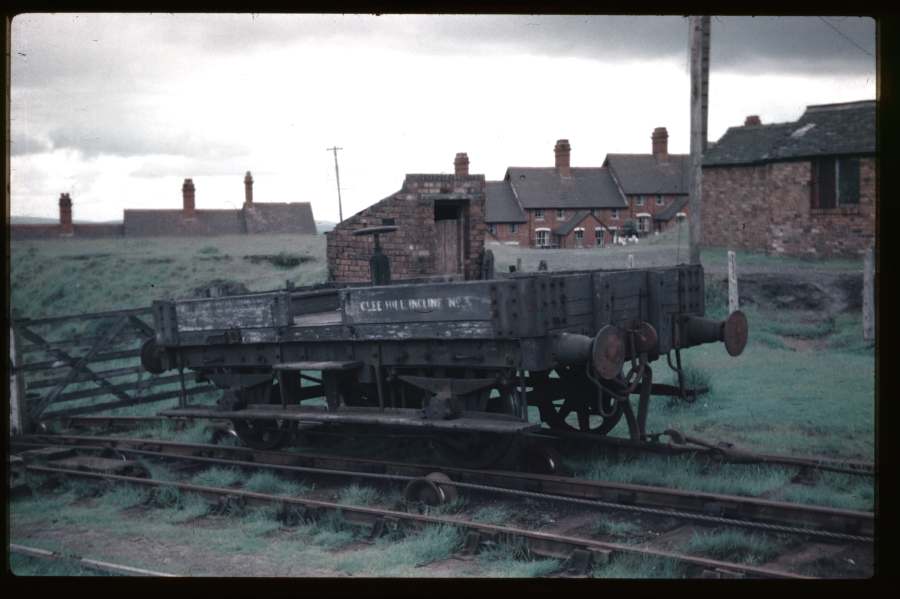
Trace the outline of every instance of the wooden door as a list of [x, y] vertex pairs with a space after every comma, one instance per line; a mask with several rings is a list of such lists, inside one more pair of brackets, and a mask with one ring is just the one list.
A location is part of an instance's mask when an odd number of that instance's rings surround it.
[[436, 274], [454, 274], [461, 273], [461, 256], [460, 219], [435, 220], [436, 240], [436, 258], [435, 262]]

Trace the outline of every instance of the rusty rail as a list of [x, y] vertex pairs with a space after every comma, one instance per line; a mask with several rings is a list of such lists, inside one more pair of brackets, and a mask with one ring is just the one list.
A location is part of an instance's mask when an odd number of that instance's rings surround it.
[[153, 577], [172, 577], [176, 575], [167, 573], [129, 566], [72, 555], [65, 555], [48, 550], [10, 543], [9, 548], [11, 553], [15, 553], [35, 558], [62, 561], [73, 561], [85, 568], [111, 574], [130, 576]]
[[420, 528], [430, 525], [455, 527], [464, 531], [479, 544], [483, 543], [522, 542], [533, 555], [555, 558], [571, 558], [576, 551], [587, 554], [589, 560], [607, 561], [615, 554], [627, 554], [672, 560], [706, 571], [719, 571], [765, 578], [806, 579], [810, 577], [775, 569], [727, 562], [656, 549], [632, 546], [504, 526], [479, 523], [453, 518], [418, 514], [329, 502], [305, 498], [274, 495], [234, 489], [213, 487], [172, 481], [160, 481], [134, 477], [32, 465], [26, 465], [25, 469], [31, 472], [96, 480], [116, 481], [149, 488], [172, 488], [214, 498], [235, 497], [249, 504], [277, 504], [299, 508], [307, 511], [339, 513], [348, 523], [373, 527], [373, 532], [384, 529], [391, 523], [404, 523]]
[[421, 464], [414, 464], [338, 456], [255, 450], [245, 448], [142, 439], [84, 436], [54, 436], [28, 437], [39, 444], [66, 444], [97, 449], [116, 449], [143, 455], [185, 458], [201, 462], [218, 463], [255, 468], [266, 467], [310, 474], [333, 474], [407, 481], [439, 470], [450, 475], [454, 485], [479, 491], [510, 493], [554, 501], [564, 500], [591, 506], [702, 521], [709, 523], [757, 528], [843, 540], [871, 542], [874, 531], [874, 513], [728, 495], [604, 481], [587, 480], [561, 476], [502, 471], [477, 470]]

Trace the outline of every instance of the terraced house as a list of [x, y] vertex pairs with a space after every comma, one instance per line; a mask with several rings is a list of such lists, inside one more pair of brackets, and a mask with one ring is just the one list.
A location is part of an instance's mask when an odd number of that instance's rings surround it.
[[876, 157], [876, 101], [854, 102], [808, 106], [798, 121], [763, 125], [758, 116], [747, 117], [743, 126], [729, 128], [719, 141], [705, 153], [703, 164], [703, 245], [751, 249], [780, 254], [807, 256], [835, 256], [860, 255], [874, 242], [876, 221], [875, 197]]
[[609, 154], [601, 167], [571, 167], [571, 145], [564, 139], [557, 141], [554, 150], [555, 165], [551, 167], [508, 167], [503, 181], [486, 181], [486, 206], [485, 221], [488, 227], [488, 238], [499, 242], [534, 247], [580, 248], [601, 247], [614, 243], [628, 230], [639, 235], [651, 234], [687, 215], [687, 175], [688, 161], [686, 155], [670, 155], [667, 151], [668, 136], [665, 128], [657, 128], [652, 135], [652, 154]]

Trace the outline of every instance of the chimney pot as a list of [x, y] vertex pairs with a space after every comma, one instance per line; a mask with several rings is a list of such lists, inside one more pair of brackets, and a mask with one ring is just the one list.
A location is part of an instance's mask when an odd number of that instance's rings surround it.
[[666, 127], [656, 127], [651, 135], [652, 145], [652, 152], [655, 157], [659, 159], [666, 159], [668, 156], [668, 151], [667, 147], [668, 135]]
[[761, 118], [757, 115], [750, 115], [745, 118], [744, 126], [757, 126], [761, 125]]
[[74, 228], [72, 218], [72, 202], [69, 193], [61, 193], [59, 200], [59, 213], [61, 233], [65, 235], [70, 235], [74, 233]]
[[467, 153], [461, 152], [463, 153], [457, 153], [454, 160], [454, 168], [456, 176], [469, 176], [469, 159]]
[[571, 173], [570, 161], [571, 147], [567, 139], [559, 139], [554, 147], [555, 159], [555, 166], [561, 177], [569, 177]]
[[245, 191], [245, 206], [252, 206], [253, 202], [253, 179], [250, 171], [247, 171], [244, 179]]
[[183, 196], [183, 216], [186, 218], [193, 218], [195, 215], [195, 188], [191, 178], [185, 178], [182, 188]]

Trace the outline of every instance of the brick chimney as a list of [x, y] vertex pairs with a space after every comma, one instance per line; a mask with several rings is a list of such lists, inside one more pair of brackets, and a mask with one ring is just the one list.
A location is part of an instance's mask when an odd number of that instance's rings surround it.
[[571, 175], [570, 162], [571, 147], [567, 139], [561, 139], [556, 142], [554, 149], [555, 155], [555, 166], [561, 177], [568, 177]]
[[454, 162], [455, 176], [469, 176], [469, 161], [467, 153], [457, 153]]
[[761, 121], [759, 115], [751, 115], [746, 117], [744, 124], [744, 126], [757, 126], [761, 125]]
[[245, 206], [252, 206], [253, 202], [253, 179], [250, 171], [247, 171], [245, 175], [244, 181], [245, 191]]
[[183, 195], [183, 216], [186, 218], [194, 218], [195, 214], [195, 188], [191, 178], [185, 178], [182, 189]]
[[61, 233], [64, 235], [71, 235], [74, 233], [74, 229], [72, 217], [72, 202], [69, 193], [61, 193], [59, 200], [59, 209]]
[[668, 137], [667, 129], [664, 127], [658, 127], [654, 129], [651, 137], [652, 143], [652, 154], [658, 159], [664, 160], [667, 159], [668, 155], [667, 145]]

